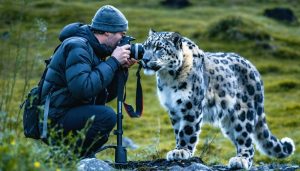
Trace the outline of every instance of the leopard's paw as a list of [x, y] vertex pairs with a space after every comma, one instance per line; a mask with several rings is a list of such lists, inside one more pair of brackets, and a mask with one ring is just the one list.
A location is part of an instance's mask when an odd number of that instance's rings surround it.
[[248, 170], [250, 169], [252, 164], [250, 163], [249, 162], [245, 157], [232, 157], [229, 161], [228, 167], [232, 169], [244, 169]]
[[166, 158], [168, 161], [177, 160], [183, 160], [188, 159], [192, 157], [192, 153], [188, 150], [184, 149], [175, 149], [173, 150], [168, 152]]

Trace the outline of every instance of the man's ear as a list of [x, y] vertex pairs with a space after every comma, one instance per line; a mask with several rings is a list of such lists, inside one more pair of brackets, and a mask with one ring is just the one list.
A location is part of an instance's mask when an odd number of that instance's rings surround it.
[[176, 49], [180, 49], [182, 45], [182, 37], [178, 32], [174, 32], [171, 36], [170, 38], [174, 45], [175, 45]]
[[150, 36], [154, 33], [157, 31], [155, 31], [151, 28], [150, 28], [149, 32], [149, 36]]

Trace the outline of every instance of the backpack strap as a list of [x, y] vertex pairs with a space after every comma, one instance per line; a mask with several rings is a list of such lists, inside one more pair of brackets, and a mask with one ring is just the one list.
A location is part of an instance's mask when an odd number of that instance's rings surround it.
[[[43, 122], [42, 129], [41, 139], [45, 142], [47, 138], [48, 128], [47, 124], [49, 111], [50, 103], [50, 101], [51, 97], [61, 93], [62, 92], [67, 90], [67, 88], [63, 88], [56, 91], [52, 93], [53, 88], [52, 88], [46, 97], [44, 108]], [[42, 78], [38, 84], [40, 89], [39, 92], [40, 93], [39, 96], [41, 100], [42, 87], [43, 87], [44, 80], [48, 69], [48, 65], [50, 64], [53, 54], [48, 60], [45, 60], [46, 66], [46, 67], [43, 73]], [[85, 42], [87, 41], [85, 38], [81, 37], [71, 37], [67, 39], [77, 38], [80, 39], [80, 40]], [[62, 43], [55, 48], [53, 55], [61, 45]]]
[[60, 89], [52, 93], [50, 90], [50, 92], [46, 97], [46, 99], [44, 107], [44, 112], [43, 123], [43, 127], [41, 137], [42, 140], [47, 139], [47, 132], [48, 132], [47, 128], [48, 114], [49, 114], [50, 100], [52, 95], [55, 96], [67, 90], [67, 88], [64, 88]]
[[41, 137], [41, 139], [46, 139], [47, 137], [47, 124], [49, 109], [50, 103], [51, 93], [49, 93], [46, 98], [46, 99], [44, 107], [44, 112], [43, 123], [43, 127]]

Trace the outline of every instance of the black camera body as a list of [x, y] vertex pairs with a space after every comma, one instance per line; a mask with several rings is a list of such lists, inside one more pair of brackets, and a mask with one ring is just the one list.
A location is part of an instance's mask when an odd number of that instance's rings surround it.
[[130, 48], [130, 58], [134, 58], [134, 59], [138, 60], [142, 59], [144, 53], [144, 49], [143, 45], [139, 43], [131, 44], [131, 40], [132, 41], [136, 39], [130, 36], [123, 36], [118, 45], [118, 46], [122, 46], [127, 44], [131, 45]]

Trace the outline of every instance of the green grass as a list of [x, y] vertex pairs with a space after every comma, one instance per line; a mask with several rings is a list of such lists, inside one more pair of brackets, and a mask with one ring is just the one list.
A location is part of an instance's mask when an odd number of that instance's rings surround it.
[[[30, 87], [37, 83], [44, 67], [43, 60], [49, 57], [59, 42], [57, 37], [60, 31], [66, 24], [79, 21], [89, 24], [95, 12], [99, 7], [105, 4], [111, 4], [123, 11], [129, 21], [129, 29], [128, 34], [137, 38], [136, 42], [144, 42], [150, 28], [159, 31], [176, 31], [196, 42], [205, 51], [228, 51], [238, 53], [251, 61], [261, 72], [265, 87], [265, 110], [267, 114], [267, 122], [272, 132], [279, 138], [287, 136], [293, 139], [296, 145], [296, 151], [294, 155], [284, 160], [270, 159], [256, 151], [255, 158], [255, 163], [266, 162], [294, 163], [300, 165], [300, 151], [300, 104], [300, 31], [298, 23], [291, 25], [272, 20], [262, 15], [264, 9], [279, 6], [290, 7], [300, 19], [300, 10], [298, 1], [273, 1], [265, 0], [261, 2], [257, 0], [248, 2], [241, 0], [226, 1], [222, 0], [200, 1], [192, 0], [193, 5], [184, 9], [170, 9], [159, 5], [159, 1], [150, 0], [146, 1], [121, 0], [115, 1], [64, 1], [60, 0], [26, 1], [15, 1], [3, 0], [0, 4], [0, 99], [0, 170], [29, 170], [38, 169], [36, 162], [39, 162], [42, 170], [54, 170], [58, 169], [71, 170], [75, 163], [68, 165], [43, 160], [49, 150], [46, 145], [24, 138], [22, 131], [22, 113], [17, 109]], [[128, 150], [128, 160], [148, 160], [165, 157], [166, 153], [175, 146], [175, 140], [167, 113], [160, 105], [156, 95], [156, 88], [155, 77], [149, 77], [142, 75], [142, 81], [144, 93], [144, 112], [142, 117], [137, 119], [129, 118], [125, 113], [124, 122], [124, 136], [131, 138], [141, 147], [136, 150]], [[224, 138], [218, 129], [205, 125], [200, 136], [200, 141], [197, 147], [196, 156], [201, 156], [207, 164], [226, 164], [235, 153], [235, 148], [228, 139]], [[136, 66], [131, 71], [127, 86], [127, 99], [130, 104], [134, 103], [135, 91], [135, 79]], [[114, 150], [107, 150], [97, 155], [100, 159], [114, 161]], [[262, 49], [261, 42], [275, 48], [271, 49]], [[115, 144], [116, 138], [112, 134], [108, 144]], [[237, 19], [238, 23], [233, 26], [232, 19]], [[109, 105], [116, 107], [116, 101], [112, 101]], [[229, 24], [228, 28], [220, 27]], [[217, 34], [210, 34], [215, 30]]]

